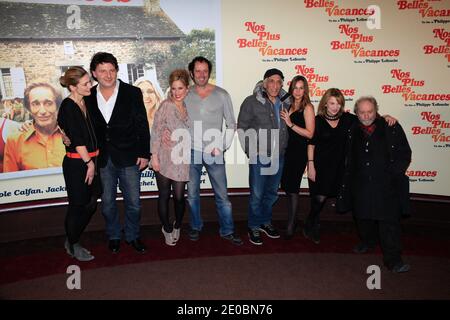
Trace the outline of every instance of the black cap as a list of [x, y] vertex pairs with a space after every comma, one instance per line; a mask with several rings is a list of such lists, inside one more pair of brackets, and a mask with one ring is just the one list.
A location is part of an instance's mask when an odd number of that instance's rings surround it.
[[270, 69], [269, 69], [265, 72], [263, 80], [264, 79], [265, 79], [274, 75], [279, 75], [284, 81], [284, 76], [282, 72], [278, 69], [274, 68]]

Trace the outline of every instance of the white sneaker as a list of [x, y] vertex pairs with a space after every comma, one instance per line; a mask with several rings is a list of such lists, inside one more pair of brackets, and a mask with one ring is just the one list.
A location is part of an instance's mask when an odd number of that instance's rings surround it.
[[169, 233], [165, 232], [164, 227], [162, 227], [162, 232], [164, 236], [166, 245], [173, 246], [177, 244], [175, 243], [173, 238], [172, 233]]

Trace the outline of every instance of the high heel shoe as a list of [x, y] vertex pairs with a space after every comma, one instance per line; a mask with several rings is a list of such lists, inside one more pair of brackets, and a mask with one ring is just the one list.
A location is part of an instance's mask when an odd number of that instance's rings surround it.
[[177, 244], [175, 243], [173, 238], [172, 233], [165, 232], [164, 227], [162, 227], [162, 232], [164, 236], [166, 245], [173, 246]]
[[180, 232], [181, 228], [175, 228], [175, 226], [176, 222], [174, 220], [173, 226], [172, 237], [174, 242], [177, 242], [179, 240], [180, 236]]

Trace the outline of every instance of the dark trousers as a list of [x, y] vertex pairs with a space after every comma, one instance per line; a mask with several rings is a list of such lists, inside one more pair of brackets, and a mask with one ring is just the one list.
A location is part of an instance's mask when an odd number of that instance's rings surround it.
[[382, 249], [384, 263], [386, 267], [391, 268], [397, 264], [402, 263], [401, 254], [402, 250], [401, 241], [401, 230], [400, 221], [367, 220], [365, 219], [356, 219], [358, 231], [361, 241], [369, 247], [375, 247], [378, 242]]
[[69, 243], [73, 245], [78, 242], [82, 233], [88, 224], [97, 207], [97, 200], [101, 195], [100, 179], [98, 175], [96, 175], [91, 185], [88, 186], [85, 182], [87, 167], [85, 163], [80, 159], [74, 159], [65, 157], [63, 161], [63, 172], [67, 190], [69, 204], [68, 207], [65, 220], [65, 227], [66, 233]]

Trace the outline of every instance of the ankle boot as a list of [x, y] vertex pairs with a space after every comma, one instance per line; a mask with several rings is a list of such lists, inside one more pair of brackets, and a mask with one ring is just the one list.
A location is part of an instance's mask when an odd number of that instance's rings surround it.
[[176, 245], [176, 243], [173, 238], [172, 233], [172, 232], [169, 233], [164, 230], [164, 227], [162, 227], [162, 232], [164, 236], [166, 245], [172, 246]]
[[312, 236], [312, 227], [313, 225], [312, 212], [310, 212], [305, 221], [303, 232], [304, 237], [308, 239], [310, 239]]

